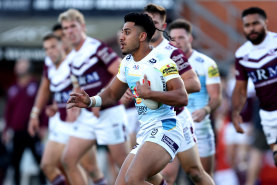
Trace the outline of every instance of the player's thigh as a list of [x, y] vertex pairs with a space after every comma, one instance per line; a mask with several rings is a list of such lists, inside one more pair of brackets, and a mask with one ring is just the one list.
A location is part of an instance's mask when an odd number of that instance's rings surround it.
[[63, 154], [63, 161], [66, 162], [64, 161], [70, 162], [74, 162], [74, 163], [78, 162], [81, 158], [96, 142], [95, 140], [84, 139], [72, 136], [71, 136], [68, 143], [67, 144], [65, 150]]
[[118, 175], [116, 179], [115, 185], [125, 185], [125, 179], [126, 173], [135, 155], [131, 153], [129, 154], [128, 155], [124, 161], [121, 167]]
[[174, 182], [175, 181], [177, 177], [180, 164], [178, 158], [179, 157], [175, 157], [173, 161], [171, 163], [167, 164], [167, 166], [163, 169], [161, 173], [162, 173], [162, 174], [168, 183], [170, 180], [170, 182]]
[[194, 145], [193, 147], [188, 150], [178, 153], [177, 156], [180, 162], [182, 168], [187, 172], [189, 169], [197, 167], [201, 167], [201, 163], [198, 151], [197, 145]]
[[65, 144], [52, 141], [48, 141], [44, 150], [41, 163], [42, 166], [46, 165], [59, 166], [62, 154], [65, 147]]
[[158, 173], [159, 172], [170, 162], [171, 158], [170, 154], [166, 151], [166, 149], [161, 146], [157, 144], [152, 142], [146, 141], [141, 147], [136, 154], [127, 172], [127, 177], [131, 178], [142, 179], [146, 179]]
[[109, 150], [111, 154], [112, 158], [117, 164], [119, 166], [121, 166], [127, 156], [130, 151], [130, 146], [128, 142], [126, 140], [125, 142], [117, 144], [112, 145], [108, 145]]

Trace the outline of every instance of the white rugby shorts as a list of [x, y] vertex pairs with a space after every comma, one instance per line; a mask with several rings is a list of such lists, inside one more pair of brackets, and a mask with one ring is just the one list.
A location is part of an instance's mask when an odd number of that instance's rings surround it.
[[100, 117], [98, 118], [94, 116], [92, 112], [82, 108], [81, 112], [74, 125], [71, 135], [79, 138], [91, 140], [96, 140], [99, 145], [110, 145], [122, 143], [127, 140], [126, 128], [126, 124], [127, 120], [126, 111], [123, 105], [120, 105], [109, 108], [100, 111]]
[[65, 144], [68, 142], [70, 135], [72, 131], [73, 125], [74, 127], [74, 122], [65, 122], [60, 119], [60, 115], [58, 111], [54, 116], [49, 118], [49, 133], [48, 137], [49, 141], [53, 141], [58, 143]]
[[260, 113], [261, 123], [263, 127], [263, 130], [265, 134], [267, 142], [269, 145], [277, 142], [277, 110], [273, 111], [266, 111], [261, 109], [259, 113]]
[[[173, 160], [175, 156], [178, 151], [182, 141], [184, 138], [182, 131], [181, 125], [180, 124], [177, 120], [173, 118], [168, 118], [170, 119], [165, 119], [161, 121], [155, 121], [154, 124], [156, 126], [149, 128], [151, 129], [139, 130], [139, 131], [137, 135], [137, 141], [138, 145], [132, 150], [131, 151], [132, 154], [136, 154], [141, 146], [147, 141], [158, 144], [159, 145], [165, 149], [170, 155], [172, 159]], [[168, 130], [166, 129], [168, 125], [175, 125], [173, 124], [177, 125], [172, 127], [173, 128]]]

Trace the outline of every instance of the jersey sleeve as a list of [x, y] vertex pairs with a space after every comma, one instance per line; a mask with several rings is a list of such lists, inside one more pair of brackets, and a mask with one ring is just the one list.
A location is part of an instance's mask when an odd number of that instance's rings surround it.
[[100, 60], [101, 61], [108, 67], [110, 65], [119, 58], [117, 54], [109, 47], [106, 44], [102, 43], [101, 43], [97, 50], [96, 55]]
[[191, 66], [189, 63], [187, 58], [186, 58], [184, 53], [179, 49], [175, 49], [172, 53], [170, 57], [176, 64], [178, 68], [179, 74], [181, 75], [185, 72], [193, 68]]
[[174, 78], [180, 78], [180, 77], [176, 63], [173, 61], [169, 61], [171, 62], [161, 62], [157, 68], [160, 70], [166, 82]]
[[127, 83], [126, 79], [125, 68], [126, 62], [125, 57], [120, 64], [118, 72], [118, 74], [116, 75], [118, 79], [124, 83]]
[[220, 76], [218, 68], [216, 62], [213, 60], [212, 59], [205, 61], [206, 63], [205, 67], [206, 71], [206, 83], [207, 85], [210, 84], [220, 83]]
[[236, 80], [243, 80], [247, 81], [248, 80], [248, 76], [246, 71], [244, 67], [239, 63], [240, 58], [236, 58], [235, 65], [235, 71], [236, 69], [235, 74]]

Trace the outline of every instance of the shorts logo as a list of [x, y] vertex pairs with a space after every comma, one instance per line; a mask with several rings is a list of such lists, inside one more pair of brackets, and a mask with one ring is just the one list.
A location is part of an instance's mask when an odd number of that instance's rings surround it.
[[162, 141], [169, 146], [174, 153], [176, 153], [177, 149], [178, 151], [179, 146], [171, 139], [167, 136], [165, 135], [164, 134], [161, 140]]
[[157, 130], [156, 128], [152, 130], [150, 138], [155, 138], [156, 133], [157, 135], [158, 129]]

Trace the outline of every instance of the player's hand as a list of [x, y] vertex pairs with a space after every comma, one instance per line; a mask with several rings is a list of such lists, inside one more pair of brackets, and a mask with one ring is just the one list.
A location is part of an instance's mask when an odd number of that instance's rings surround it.
[[242, 123], [243, 123], [242, 117], [241, 117], [239, 113], [232, 113], [232, 121], [235, 128], [238, 133], [244, 133], [244, 131], [240, 125]]
[[133, 100], [133, 95], [130, 89], [128, 88], [120, 100], [120, 101], [126, 108]]
[[91, 110], [93, 112], [94, 116], [96, 116], [98, 119], [100, 116], [100, 109], [102, 108], [98, 107], [92, 107]]
[[149, 84], [149, 80], [148, 82], [147, 78], [145, 74], [143, 83], [141, 86], [140, 82], [136, 82], [136, 89], [138, 94], [140, 98], [148, 99], [149, 98], [149, 94], [151, 93], [150, 85]]
[[32, 117], [34, 118], [30, 118], [28, 125], [28, 132], [33, 138], [35, 135], [39, 130], [39, 118], [37, 117]]
[[88, 94], [82, 89], [80, 93], [71, 93], [70, 96], [69, 100], [67, 102], [67, 109], [69, 109], [73, 107], [86, 108], [88, 107], [90, 103], [90, 99]]
[[56, 104], [51, 104], [53, 105], [48, 105], [46, 108], [45, 112], [48, 117], [52, 117], [56, 114], [57, 110], [58, 109]]
[[192, 118], [194, 122], [200, 122], [204, 119], [206, 115], [206, 111], [203, 109], [199, 109], [195, 111], [192, 113]]

